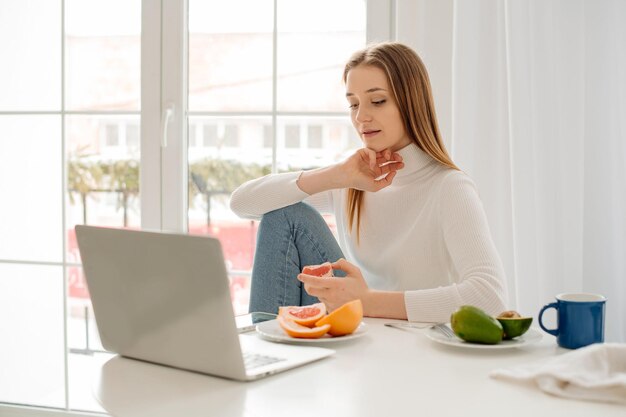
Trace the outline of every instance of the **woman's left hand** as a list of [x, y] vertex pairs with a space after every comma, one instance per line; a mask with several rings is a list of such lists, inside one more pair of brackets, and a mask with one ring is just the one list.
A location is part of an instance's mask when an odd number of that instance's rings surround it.
[[304, 274], [299, 274], [298, 278], [304, 285], [305, 290], [311, 295], [316, 297], [326, 305], [327, 309], [331, 311], [350, 301], [357, 299], [364, 300], [370, 291], [365, 281], [359, 268], [342, 258], [332, 264], [332, 268], [346, 272], [346, 277], [320, 277]]

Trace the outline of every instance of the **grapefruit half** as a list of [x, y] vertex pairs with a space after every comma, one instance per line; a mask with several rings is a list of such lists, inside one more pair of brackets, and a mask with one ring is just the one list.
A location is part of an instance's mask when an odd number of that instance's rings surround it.
[[310, 327], [314, 327], [316, 322], [326, 315], [326, 308], [323, 302], [305, 306], [285, 306], [279, 307], [278, 315], [286, 318], [302, 326]]
[[363, 317], [363, 311], [361, 299], [357, 299], [346, 303], [321, 319], [315, 323], [315, 326], [323, 326], [329, 323], [330, 327], [329, 334], [333, 336], [341, 336], [353, 333], [358, 327]]
[[330, 262], [326, 262], [319, 265], [313, 265], [305, 266], [302, 271], [303, 274], [312, 275], [320, 277], [333, 277], [333, 272], [332, 267]]
[[300, 325], [296, 323], [292, 320], [288, 319], [283, 316], [278, 316], [277, 320], [281, 328], [290, 336], [296, 338], [301, 338], [312, 339], [319, 338], [326, 334], [330, 328], [330, 325], [328, 324], [322, 326], [310, 328], [305, 326]]

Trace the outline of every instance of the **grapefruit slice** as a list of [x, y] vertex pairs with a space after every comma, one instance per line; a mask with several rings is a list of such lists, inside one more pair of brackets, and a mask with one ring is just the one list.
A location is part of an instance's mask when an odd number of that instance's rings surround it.
[[305, 326], [300, 325], [296, 323], [292, 320], [288, 319], [283, 316], [278, 316], [277, 320], [281, 328], [290, 336], [296, 338], [301, 338], [312, 339], [319, 338], [326, 334], [330, 328], [330, 325], [328, 324], [322, 326], [310, 328]]
[[319, 265], [313, 265], [305, 266], [302, 271], [303, 274], [312, 275], [320, 277], [333, 277], [333, 272], [332, 267], [330, 262], [326, 262]]
[[363, 311], [361, 299], [357, 299], [346, 303], [321, 319], [314, 324], [319, 327], [329, 324], [331, 329], [327, 332], [333, 336], [341, 336], [353, 333], [358, 327], [363, 317]]
[[326, 308], [323, 302], [305, 306], [285, 306], [279, 307], [278, 315], [293, 321], [297, 324], [308, 327], [314, 327], [316, 322], [326, 315]]

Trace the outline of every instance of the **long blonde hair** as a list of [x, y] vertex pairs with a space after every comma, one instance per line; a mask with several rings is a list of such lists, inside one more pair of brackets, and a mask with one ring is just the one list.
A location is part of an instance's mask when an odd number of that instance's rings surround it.
[[[345, 66], [342, 80], [346, 82], [349, 71], [360, 65], [373, 66], [379, 68], [384, 71], [400, 111], [406, 133], [416, 144], [423, 151], [441, 164], [453, 169], [459, 169], [453, 162], [446, 150], [439, 131], [428, 73], [423, 63], [415, 51], [403, 44], [394, 42], [384, 42], [371, 45], [353, 54]], [[356, 219], [357, 243], [359, 240], [359, 228], [363, 203], [364, 191], [350, 188], [348, 192], [347, 208], [348, 220], [348, 229], [351, 233]]]

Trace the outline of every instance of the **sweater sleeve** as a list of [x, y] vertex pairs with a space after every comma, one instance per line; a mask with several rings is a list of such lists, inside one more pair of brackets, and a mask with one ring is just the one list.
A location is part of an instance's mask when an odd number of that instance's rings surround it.
[[462, 305], [474, 305], [494, 316], [506, 310], [506, 290], [503, 266], [491, 237], [485, 213], [473, 181], [461, 172], [455, 171], [446, 176], [442, 183], [439, 193], [440, 215], [440, 223], [445, 245], [453, 265], [458, 274], [458, 281], [450, 285], [437, 288], [405, 292], [405, 303], [409, 321], [434, 322], [448, 322], [452, 312]]
[[230, 206], [232, 211], [242, 218], [260, 220], [264, 214], [305, 200], [321, 212], [325, 212], [331, 204], [331, 191], [317, 194], [311, 196], [298, 187], [297, 181], [302, 171], [276, 174], [271, 174], [247, 182], [238, 187], [231, 195]]

